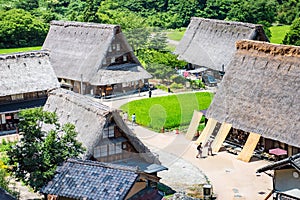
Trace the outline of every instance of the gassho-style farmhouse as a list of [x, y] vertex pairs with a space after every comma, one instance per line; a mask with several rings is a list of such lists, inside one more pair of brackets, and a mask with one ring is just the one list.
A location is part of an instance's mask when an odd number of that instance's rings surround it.
[[[18, 112], [22, 109], [42, 106], [45, 111], [55, 112], [60, 122], [74, 124], [78, 133], [77, 140], [81, 142], [86, 149], [86, 153], [79, 159], [68, 159], [58, 168], [53, 179], [42, 188], [41, 192], [48, 200], [69, 199], [161, 199], [162, 195], [158, 192], [159, 172], [167, 169], [153, 153], [139, 139], [123, 120], [118, 109], [112, 109], [93, 97], [112, 98], [120, 94], [128, 94], [142, 87], [152, 76], [143, 68], [123, 34], [119, 25], [114, 25], [77, 22], [53, 21], [41, 51], [19, 53], [0, 55], [0, 135], [18, 134]], [[299, 189], [300, 117], [299, 113], [300, 101], [299, 95], [300, 83], [300, 47], [296, 46], [271, 44], [265, 34], [261, 25], [237, 22], [229, 22], [194, 17], [175, 52], [179, 58], [188, 62], [190, 67], [194, 69], [204, 67], [222, 75], [212, 102], [207, 111], [195, 111], [185, 138], [196, 140], [196, 144], [212, 142], [212, 151], [217, 152], [229, 146], [230, 151], [238, 154], [237, 158], [248, 163], [254, 157], [270, 156], [270, 152], [279, 151], [284, 152], [274, 157], [275, 162], [256, 171], [261, 172], [274, 170], [272, 194], [276, 194], [276, 199], [300, 199]], [[207, 120], [204, 130], [195, 138], [195, 134], [203, 114]], [[44, 126], [43, 130], [48, 130], [52, 126]], [[4, 190], [0, 195], [7, 196]], [[230, 148], [236, 144], [239, 148]]]

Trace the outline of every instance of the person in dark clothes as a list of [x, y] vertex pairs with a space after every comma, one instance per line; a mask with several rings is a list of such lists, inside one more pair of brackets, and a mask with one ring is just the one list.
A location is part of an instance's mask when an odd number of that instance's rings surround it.
[[196, 157], [197, 158], [199, 158], [199, 155], [201, 159], [202, 157], [202, 143], [200, 143], [197, 147], [198, 153]]

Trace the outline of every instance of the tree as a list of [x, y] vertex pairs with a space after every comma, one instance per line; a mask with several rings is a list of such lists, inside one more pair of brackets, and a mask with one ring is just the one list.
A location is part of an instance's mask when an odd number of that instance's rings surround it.
[[100, 7], [101, 0], [86, 0], [86, 5], [85, 9], [83, 13], [83, 18], [85, 22], [99, 22], [98, 16], [96, 15], [99, 5]]
[[283, 39], [283, 44], [293, 45], [300, 46], [300, 18], [296, 18], [298, 19], [295, 19], [291, 26], [290, 30], [285, 36], [284, 41]]
[[22, 1], [18, 1], [16, 4], [16, 8], [21, 9], [28, 11], [30, 11], [39, 7], [39, 5], [38, 0], [20, 0]]
[[31, 15], [30, 13], [21, 9], [12, 9], [8, 11], [0, 11], [0, 48], [24, 47], [29, 46], [38, 46], [42, 45], [46, 36], [48, 30], [47, 25], [40, 20]]
[[300, 17], [300, 1], [298, 0], [287, 0], [280, 2], [283, 3], [279, 6], [278, 11], [278, 16], [277, 16], [279, 23], [286, 24], [292, 24], [292, 23], [296, 18]]
[[[83, 153], [84, 149], [81, 144], [75, 139], [77, 135], [75, 130], [75, 126], [69, 123], [62, 125], [58, 123], [58, 119], [55, 113], [44, 111], [40, 108], [35, 108], [31, 109], [23, 110], [20, 113], [20, 119], [19, 128], [23, 136], [18, 144], [8, 151], [9, 160], [9, 164], [12, 165], [12, 171], [16, 177], [16, 178], [21, 180], [26, 184], [32, 187], [36, 192], [44, 185], [53, 178], [57, 165], [61, 163], [70, 157], [76, 157]], [[51, 127], [52, 129], [47, 132], [43, 130], [43, 127]]]

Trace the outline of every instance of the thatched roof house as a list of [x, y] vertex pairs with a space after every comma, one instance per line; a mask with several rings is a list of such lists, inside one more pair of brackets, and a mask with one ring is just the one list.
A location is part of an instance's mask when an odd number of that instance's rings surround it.
[[259, 25], [247, 23], [218, 20], [193, 17], [182, 39], [176, 49], [175, 53], [179, 55], [179, 59], [181, 59], [193, 64], [200, 66], [204, 66], [218, 71], [224, 71], [227, 67], [233, 56], [235, 51], [235, 42], [242, 39], [246, 39], [264, 41], [268, 41], [268, 39], [264, 32], [263, 27]]
[[43, 110], [54, 112], [56, 112], [60, 122], [64, 124], [69, 122], [75, 125], [78, 132], [79, 133], [77, 138], [87, 150], [87, 154], [88, 158], [106, 162], [110, 162], [130, 158], [140, 159], [148, 163], [160, 164], [158, 158], [152, 154], [148, 148], [141, 142], [127, 126], [121, 117], [118, 110], [112, 109], [100, 103], [89, 97], [81, 95], [65, 89], [58, 89], [51, 92], [45, 105]]
[[[138, 87], [138, 81], [147, 81], [151, 76], [142, 66], [133, 53], [133, 51], [122, 32], [120, 25], [114, 25], [90, 23], [76, 22], [52, 21], [49, 32], [44, 43], [42, 48], [50, 51], [50, 59], [56, 74], [62, 84], [66, 83], [70, 85], [75, 92], [79, 92], [83, 94], [93, 93], [98, 94], [105, 92], [107, 86], [115, 86], [111, 89], [115, 92], [122, 92], [130, 87]], [[82, 87], [79, 83], [83, 83]]]
[[43, 106], [47, 100], [47, 92], [60, 86], [49, 60], [49, 53], [46, 51], [30, 51], [30, 52], [7, 54], [0, 55], [0, 131], [0, 135], [5, 134], [17, 133], [17, 125], [19, 121], [18, 114], [19, 110], [29, 108]]
[[30, 52], [19, 53], [9, 54], [4, 54], [0, 55], [0, 72], [1, 76], [0, 83], [0, 96], [4, 96], [20, 94], [49, 90], [60, 87], [56, 77], [49, 60], [49, 53], [46, 51], [32, 51]]
[[279, 45], [255, 41], [243, 40], [236, 43], [236, 52], [228, 67], [220, 87], [211, 104], [206, 114], [207, 117], [215, 119], [221, 123], [225, 122], [232, 125], [232, 127], [241, 130], [258, 134], [265, 138], [278, 141], [287, 144], [291, 146], [300, 148], [300, 117], [299, 113], [300, 105], [300, 76], [300, 47], [295, 46]]

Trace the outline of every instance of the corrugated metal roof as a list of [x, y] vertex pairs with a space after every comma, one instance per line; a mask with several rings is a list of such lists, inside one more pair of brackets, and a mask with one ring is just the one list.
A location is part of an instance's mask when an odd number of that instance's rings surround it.
[[128, 193], [135, 182], [138, 176], [136, 168], [133, 168], [110, 164], [92, 161], [86, 161], [80, 160], [70, 159], [62, 165], [58, 170], [58, 172], [52, 180], [46, 186], [42, 188], [41, 192], [45, 194], [52, 194], [61, 197], [74, 198], [78, 199], [83, 198], [99, 200], [100, 199], [124, 199]]

